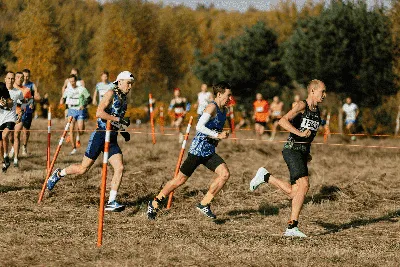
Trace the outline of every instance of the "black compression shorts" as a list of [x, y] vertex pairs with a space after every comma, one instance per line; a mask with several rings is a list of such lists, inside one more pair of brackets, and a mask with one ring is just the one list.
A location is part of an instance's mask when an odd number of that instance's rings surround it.
[[209, 156], [205, 157], [202, 157], [194, 155], [189, 153], [188, 156], [181, 166], [180, 170], [185, 176], [190, 177], [199, 165], [203, 164], [206, 167], [210, 170], [214, 172], [215, 172], [216, 168], [222, 164], [225, 163], [223, 159], [217, 154], [213, 154]]
[[307, 162], [308, 158], [308, 153], [297, 150], [289, 149], [283, 149], [282, 153], [285, 161], [288, 167], [290, 174], [290, 180], [292, 185], [295, 184], [298, 179], [309, 175], [308, 170]]
[[4, 129], [14, 130], [15, 124], [15, 122], [7, 122], [1, 125], [0, 126], [0, 140], [2, 140], [2, 133]]

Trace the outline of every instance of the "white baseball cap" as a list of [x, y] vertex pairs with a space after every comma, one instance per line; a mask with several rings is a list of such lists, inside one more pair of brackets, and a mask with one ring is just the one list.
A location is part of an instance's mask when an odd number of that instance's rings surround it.
[[119, 73], [116, 80], [112, 83], [117, 84], [118, 84], [118, 81], [121, 80], [130, 79], [134, 81], [135, 79], [132, 73], [128, 71], [124, 71], [120, 73]]

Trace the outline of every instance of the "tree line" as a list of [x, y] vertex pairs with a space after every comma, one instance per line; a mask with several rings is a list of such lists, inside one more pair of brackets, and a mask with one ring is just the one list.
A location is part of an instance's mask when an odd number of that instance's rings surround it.
[[349, 95], [362, 106], [371, 107], [381, 104], [382, 96], [389, 96], [398, 93], [400, 66], [400, 1], [394, 1], [389, 9], [378, 5], [369, 8], [364, 1], [332, 1], [328, 4], [309, 2], [300, 9], [292, 0], [282, 1], [269, 11], [259, 11], [251, 8], [244, 13], [219, 10], [211, 6], [199, 5], [195, 10], [182, 6], [166, 6], [139, 0], [119, 0], [102, 2], [93, 0], [26, 0], [4, 1], [0, 2], [0, 75], [7, 69], [16, 70], [27, 68], [32, 70], [34, 80], [55, 99], [59, 97], [62, 83], [72, 67], [79, 68], [89, 90], [94, 86], [102, 70], [108, 70], [113, 78], [122, 70], [127, 69], [133, 72], [138, 79], [131, 95], [131, 104], [144, 104], [150, 91], [158, 99], [167, 101], [173, 88], [180, 87], [186, 95], [193, 98], [202, 81], [210, 84], [219, 80], [226, 80], [232, 83], [235, 94], [245, 103], [250, 103], [256, 92], [261, 92], [267, 97], [282, 94], [283, 91], [305, 86], [308, 81], [315, 78], [325, 81], [328, 90], [341, 96]]

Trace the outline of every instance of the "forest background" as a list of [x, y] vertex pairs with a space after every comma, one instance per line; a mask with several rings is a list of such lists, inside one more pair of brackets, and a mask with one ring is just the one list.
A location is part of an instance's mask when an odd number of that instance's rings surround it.
[[198, 5], [195, 10], [184, 6], [169, 6], [137, 0], [121, 0], [100, 2], [93, 0], [0, 0], [0, 77], [6, 70], [19, 71], [28, 67], [32, 72], [32, 79], [38, 86], [40, 92], [49, 94], [57, 115], [62, 116], [56, 105], [61, 95], [61, 88], [72, 67], [78, 68], [88, 90], [92, 93], [103, 69], [109, 71], [112, 81], [121, 70], [131, 70], [138, 79], [130, 95], [130, 102], [135, 108], [130, 111], [132, 116], [144, 119], [146, 112], [142, 107], [146, 105], [149, 92], [157, 99], [157, 107], [163, 102], [165, 108], [171, 98], [173, 89], [179, 87], [190, 102], [195, 102], [201, 83], [211, 84], [223, 80], [230, 81], [238, 104], [236, 110], [250, 109], [256, 93], [260, 92], [269, 100], [275, 95], [281, 96], [288, 111], [294, 94], [306, 95], [304, 88], [311, 79], [321, 79], [326, 83], [329, 94], [325, 106], [332, 114], [332, 127], [336, 129], [339, 110], [346, 96], [351, 96], [361, 109], [359, 131], [370, 133], [393, 133], [400, 103], [400, 1], [392, 1], [391, 7], [369, 6], [363, 1], [336, 1], [315, 3], [310, 1], [300, 8], [291, 0], [282, 1], [266, 12], [250, 8], [245, 12], [220, 10], [212, 6]]

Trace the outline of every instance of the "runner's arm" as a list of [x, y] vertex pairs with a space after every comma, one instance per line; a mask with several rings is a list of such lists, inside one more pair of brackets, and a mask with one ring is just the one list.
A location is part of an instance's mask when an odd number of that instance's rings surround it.
[[97, 105], [97, 88], [95, 88], [93, 95], [93, 99], [92, 103], [93, 105]]
[[35, 84], [33, 84], [34, 94], [35, 95], [34, 98], [35, 101], [40, 101], [41, 99], [40, 93], [39, 93], [38, 89]]
[[304, 102], [300, 102], [295, 106], [287, 113], [280, 119], [278, 124], [283, 128], [288, 131], [298, 136], [303, 137], [305, 136], [305, 133], [300, 131], [293, 126], [290, 122], [291, 120], [297, 116], [297, 115], [305, 110], [306, 106]]
[[119, 122], [120, 118], [115, 116], [113, 116], [104, 111], [110, 104], [112, 100], [114, 92], [113, 91], [109, 91], [103, 96], [102, 100], [99, 104], [96, 113], [96, 117], [105, 120], [109, 120]]
[[196, 126], [196, 131], [197, 131], [204, 134], [214, 138], [218, 138], [218, 132], [215, 131], [210, 129], [205, 126], [212, 116], [215, 116], [216, 112], [216, 108], [214, 104], [209, 104], [204, 111], [198, 122]]

